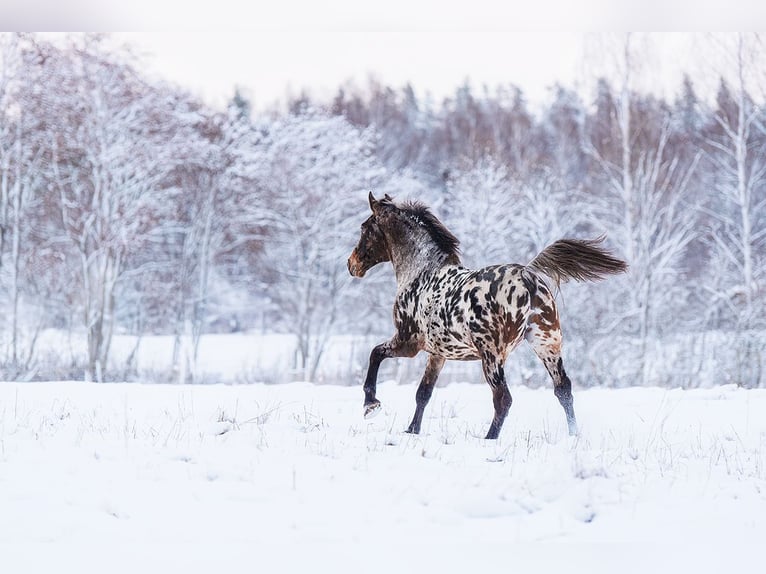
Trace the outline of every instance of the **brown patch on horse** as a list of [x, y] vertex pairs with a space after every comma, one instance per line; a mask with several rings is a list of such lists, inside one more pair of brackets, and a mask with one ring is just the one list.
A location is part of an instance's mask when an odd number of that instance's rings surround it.
[[541, 322], [556, 329], [560, 327], [559, 317], [555, 307], [544, 302], [539, 296], [535, 296], [532, 303], [532, 307], [540, 311], [536, 313], [531, 320], [541, 327], [542, 327]]
[[352, 276], [357, 277], [363, 277], [365, 273], [361, 268], [356, 249], [355, 248], [348, 260], [347, 264], [349, 272]]
[[524, 325], [524, 317], [510, 312], [502, 315], [500, 332], [501, 331], [503, 345], [506, 346], [518, 341], [522, 333]]

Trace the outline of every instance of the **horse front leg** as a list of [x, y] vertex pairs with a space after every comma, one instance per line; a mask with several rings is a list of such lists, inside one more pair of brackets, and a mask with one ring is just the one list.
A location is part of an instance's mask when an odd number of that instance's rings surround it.
[[415, 434], [419, 434], [425, 407], [429, 401], [431, 396], [437, 379], [445, 362], [445, 358], [438, 356], [430, 355], [427, 364], [426, 368], [416, 394], [416, 409], [411, 423], [406, 431], [408, 433]]
[[383, 359], [389, 356], [390, 343], [386, 342], [374, 347], [370, 355], [369, 364], [367, 373], [363, 388], [365, 396], [364, 405], [364, 418], [370, 418], [376, 415], [382, 406], [376, 398], [376, 386], [379, 366]]
[[376, 386], [379, 367], [381, 362], [386, 358], [399, 357], [411, 357], [417, 354], [417, 348], [413, 345], [406, 343], [400, 343], [394, 339], [378, 345], [374, 347], [370, 355], [369, 365], [363, 388], [365, 396], [364, 405], [364, 418], [371, 418], [378, 414], [382, 404], [376, 399]]

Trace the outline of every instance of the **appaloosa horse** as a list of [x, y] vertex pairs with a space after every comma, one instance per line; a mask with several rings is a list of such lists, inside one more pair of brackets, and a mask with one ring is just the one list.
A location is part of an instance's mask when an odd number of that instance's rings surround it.
[[497, 265], [471, 271], [461, 265], [457, 240], [423, 203], [395, 203], [388, 195], [377, 201], [371, 192], [369, 198], [372, 215], [362, 224], [360, 240], [348, 259], [348, 269], [352, 276], [361, 277], [373, 266], [389, 260], [393, 265], [398, 287], [393, 311], [396, 335], [372, 350], [364, 388], [365, 419], [378, 413], [381, 404], [376, 397], [376, 384], [379, 365], [383, 359], [393, 357], [412, 357], [422, 350], [429, 353], [427, 366], [416, 393], [416, 411], [406, 432], [419, 434], [423, 414], [445, 360], [482, 360], [483, 374], [493, 393], [494, 417], [486, 435], [487, 440], [497, 438], [512, 402], [505, 378], [504, 365], [507, 357], [523, 339], [527, 340], [553, 379], [554, 392], [565, 412], [570, 436], [577, 433], [570, 379], [565, 372], [561, 358], [562, 335], [553, 293], [540, 274], [547, 275], [556, 285], [571, 278], [580, 281], [600, 279], [627, 270], [626, 263], [612, 256], [599, 246], [603, 239], [587, 240], [562, 239], [547, 247], [526, 266], [517, 264]]

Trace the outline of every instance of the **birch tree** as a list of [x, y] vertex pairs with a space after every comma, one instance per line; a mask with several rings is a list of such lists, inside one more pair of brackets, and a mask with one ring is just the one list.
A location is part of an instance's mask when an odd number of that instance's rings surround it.
[[40, 318], [21, 328], [20, 310], [24, 288], [23, 279], [24, 269], [34, 255], [29, 239], [30, 221], [37, 206], [35, 201], [44, 184], [45, 152], [42, 127], [36, 113], [34, 87], [39, 78], [30, 62], [30, 41], [19, 34], [5, 34], [0, 37], [1, 62], [0, 75], [0, 257], [4, 262], [3, 277], [8, 288], [9, 303], [7, 316], [10, 321], [6, 357], [11, 377], [22, 376], [29, 368], [42, 322]]
[[736, 319], [733, 324], [740, 329], [762, 327], [765, 323], [763, 292], [766, 281], [766, 184], [766, 134], [761, 128], [764, 117], [762, 105], [764, 93], [760, 93], [761, 105], [754, 101], [752, 91], [759, 92], [756, 74], [763, 80], [764, 46], [757, 36], [738, 34], [721, 38], [721, 50], [731, 73], [732, 85], [722, 79], [717, 98], [717, 107], [713, 116], [714, 123], [706, 138], [706, 155], [716, 168], [715, 196], [708, 209], [715, 222], [710, 238], [713, 256], [712, 272], [714, 280], [708, 287], [714, 302], [713, 311]]
[[[683, 309], [688, 292], [678, 278], [684, 275], [681, 263], [686, 250], [696, 233], [696, 213], [686, 201], [689, 193], [689, 184], [699, 162], [699, 154], [689, 159], [669, 145], [672, 124], [670, 115], [651, 96], [641, 97], [632, 90], [634, 63], [638, 56], [633, 48], [632, 37], [623, 37], [620, 47], [620, 84], [615, 98], [605, 92], [601, 98], [603, 122], [592, 124], [586, 149], [602, 179], [605, 193], [601, 195], [596, 211], [616, 234], [621, 252], [630, 265], [629, 274], [613, 282], [622, 289], [613, 306], [613, 322], [603, 327], [605, 333], [622, 332], [636, 337], [635, 355], [639, 365], [639, 378], [644, 385], [649, 382], [650, 366], [647, 361], [648, 341], [665, 329], [665, 318], [672, 316], [675, 324], [685, 319], [678, 309]], [[609, 88], [602, 82], [601, 91]]]
[[151, 213], [160, 202], [156, 201], [171, 161], [167, 156], [169, 148], [163, 144], [165, 123], [159, 94], [155, 93], [120, 56], [104, 51], [97, 37], [86, 37], [82, 43], [50, 50], [41, 61], [46, 88], [43, 109], [52, 132], [50, 141], [53, 190], [57, 196], [62, 235], [59, 240], [67, 245], [78, 268], [77, 299], [87, 339], [87, 377], [92, 380], [103, 380], [115, 324], [116, 286], [126, 270], [126, 261], [130, 254], [141, 249], [156, 219]]

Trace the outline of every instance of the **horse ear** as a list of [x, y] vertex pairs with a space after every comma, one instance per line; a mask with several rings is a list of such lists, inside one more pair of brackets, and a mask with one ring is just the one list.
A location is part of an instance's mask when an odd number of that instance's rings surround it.
[[370, 207], [373, 212], [375, 212], [378, 205], [378, 200], [376, 200], [372, 192], [370, 190], [368, 198]]

